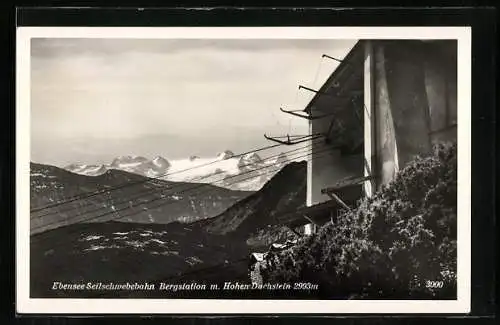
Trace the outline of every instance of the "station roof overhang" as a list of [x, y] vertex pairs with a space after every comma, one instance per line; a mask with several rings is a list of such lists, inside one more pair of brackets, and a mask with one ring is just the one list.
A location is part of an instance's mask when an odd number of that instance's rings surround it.
[[324, 105], [325, 100], [331, 106], [331, 101], [335, 99], [335, 107], [339, 107], [343, 104], [348, 103], [353, 94], [358, 95], [363, 92], [363, 83], [358, 82], [363, 80], [364, 45], [365, 41], [359, 40], [341, 61], [337, 67], [328, 78], [315, 95], [306, 106], [304, 111], [313, 110], [318, 107]]
[[[364, 96], [364, 75], [365, 41], [360, 39], [352, 48], [339, 64], [306, 106], [303, 111], [313, 115], [328, 114], [327, 118], [330, 122], [330, 127], [323, 131], [329, 140], [333, 140], [333, 144], [350, 147], [358, 145], [363, 142], [363, 118]], [[314, 130], [315, 120], [311, 121]]]

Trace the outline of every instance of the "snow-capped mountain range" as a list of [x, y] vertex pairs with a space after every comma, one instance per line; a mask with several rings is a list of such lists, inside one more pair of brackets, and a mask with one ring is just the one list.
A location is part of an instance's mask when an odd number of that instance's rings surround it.
[[108, 164], [83, 164], [73, 163], [63, 168], [69, 171], [78, 174], [89, 176], [99, 176], [112, 169], [121, 170], [148, 177], [177, 182], [210, 183], [214, 185], [234, 190], [257, 191], [283, 167], [290, 161], [284, 152], [269, 159], [263, 159], [255, 152], [242, 155], [235, 155], [231, 150], [226, 150], [213, 157], [204, 157], [192, 156], [188, 158], [169, 161], [163, 157], [158, 156], [151, 160], [141, 156], [130, 155], [117, 157]]

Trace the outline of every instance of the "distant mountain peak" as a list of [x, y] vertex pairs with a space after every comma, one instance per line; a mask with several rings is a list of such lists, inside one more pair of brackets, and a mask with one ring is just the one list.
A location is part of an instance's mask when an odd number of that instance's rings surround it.
[[159, 167], [165, 168], [170, 166], [171, 165], [168, 160], [161, 156], [157, 156], [152, 160], [153, 164]]
[[80, 174], [88, 176], [98, 176], [104, 174], [108, 169], [106, 165], [100, 164], [89, 165], [85, 164], [81, 164], [73, 163], [74, 164], [67, 165], [64, 169], [73, 173]]
[[230, 150], [225, 150], [217, 155], [217, 159], [220, 160], [222, 160], [229, 159], [234, 157], [234, 153]]
[[117, 157], [112, 161], [111, 166], [117, 166], [120, 164], [140, 163], [143, 163], [148, 161], [148, 159], [144, 157], [135, 155], [123, 155]]
[[118, 156], [117, 159], [122, 160], [139, 160], [143, 161], [148, 159], [142, 156], [134, 155], [120, 155], [122, 156]]
[[238, 163], [238, 167], [242, 168], [249, 167], [251, 166], [249, 165], [261, 163], [262, 161], [261, 157], [257, 154], [257, 153], [253, 152], [242, 156], [239, 160]]

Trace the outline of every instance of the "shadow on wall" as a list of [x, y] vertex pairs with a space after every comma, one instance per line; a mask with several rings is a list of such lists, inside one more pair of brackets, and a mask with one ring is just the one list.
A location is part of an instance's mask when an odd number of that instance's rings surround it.
[[410, 41], [387, 41], [376, 44], [374, 53], [375, 57], [375, 120], [377, 132], [376, 138], [377, 154], [377, 162], [380, 173], [379, 184], [386, 184], [394, 177], [397, 172], [418, 155], [427, 154], [431, 151], [433, 143], [444, 140], [451, 140], [456, 139], [457, 91], [456, 41], [438, 41], [434, 42]]

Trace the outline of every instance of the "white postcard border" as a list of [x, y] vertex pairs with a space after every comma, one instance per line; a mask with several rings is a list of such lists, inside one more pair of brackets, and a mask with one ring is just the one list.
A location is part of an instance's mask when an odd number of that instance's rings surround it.
[[[365, 313], [370, 314], [395, 314], [418, 313], [435, 314], [466, 313], [470, 312], [471, 261], [471, 27], [129, 27], [18, 27], [16, 38], [16, 248], [16, 312], [22, 314], [229, 314], [302, 314], [306, 313], [337, 314]], [[168, 38], [191, 39], [397, 39], [458, 39], [458, 129], [457, 133], [458, 149], [458, 183], [457, 286], [457, 300], [287, 300], [193, 299], [33, 299], [29, 297], [30, 226], [29, 211], [30, 186], [29, 175], [30, 145], [30, 38], [138, 38], [161, 39]]]

